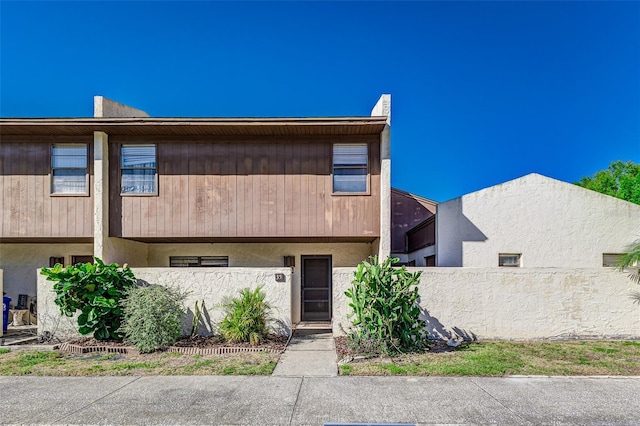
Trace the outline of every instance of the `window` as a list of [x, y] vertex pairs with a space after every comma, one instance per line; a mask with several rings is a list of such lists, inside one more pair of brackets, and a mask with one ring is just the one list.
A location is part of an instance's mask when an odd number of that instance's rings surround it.
[[59, 264], [62, 266], [64, 266], [64, 257], [50, 257], [49, 260], [49, 267], [52, 268], [57, 264]]
[[121, 150], [121, 194], [144, 194], [157, 195], [156, 165], [156, 146], [152, 144], [146, 145], [122, 145]]
[[228, 256], [170, 256], [170, 267], [228, 267]]
[[521, 265], [521, 254], [499, 254], [499, 266], [502, 267], [520, 267]]
[[76, 255], [78, 256], [74, 256], [70, 257], [72, 258], [71, 265], [75, 265], [79, 263], [89, 263], [93, 264], [94, 263], [94, 259], [92, 255]]
[[603, 259], [603, 267], [615, 267], [619, 264], [618, 263], [623, 255], [623, 254], [606, 253], [602, 255]]
[[427, 256], [424, 258], [426, 267], [434, 267], [436, 266], [435, 259], [435, 255], [430, 255], [432, 256]]
[[58, 195], [88, 195], [88, 175], [87, 144], [54, 144], [52, 148], [51, 163], [52, 168], [51, 193]]
[[367, 144], [333, 144], [333, 193], [366, 193], [368, 189], [367, 181], [368, 171], [368, 148]]

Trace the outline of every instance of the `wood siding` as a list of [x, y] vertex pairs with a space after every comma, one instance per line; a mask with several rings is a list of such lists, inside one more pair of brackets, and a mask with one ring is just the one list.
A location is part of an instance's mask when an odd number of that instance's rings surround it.
[[[0, 240], [38, 239], [45, 241], [50, 238], [87, 240], [93, 237], [93, 174], [92, 161], [93, 155], [92, 138], [83, 137], [45, 138], [35, 141], [25, 138], [13, 138], [3, 135], [0, 144]], [[89, 158], [89, 196], [51, 196], [51, 147], [53, 143], [87, 143]]]
[[391, 199], [392, 226], [391, 235], [392, 246], [391, 251], [394, 253], [407, 253], [407, 232], [428, 218], [434, 216], [436, 209], [436, 203], [403, 191], [392, 188]]
[[[112, 236], [143, 239], [164, 238], [225, 238], [366, 237], [372, 240], [379, 236], [380, 186], [379, 137], [374, 135], [344, 138], [272, 139], [221, 141], [202, 140], [148, 139], [117, 137], [110, 137], [110, 232]], [[157, 142], [158, 196], [120, 196], [119, 156], [121, 143], [146, 143]], [[370, 195], [332, 195], [332, 143], [341, 142], [369, 142]]]
[[[435, 217], [433, 216], [419, 225], [407, 232], [407, 240], [408, 252], [410, 253], [425, 247], [431, 246], [435, 244]], [[435, 265], [426, 265], [430, 267]]]

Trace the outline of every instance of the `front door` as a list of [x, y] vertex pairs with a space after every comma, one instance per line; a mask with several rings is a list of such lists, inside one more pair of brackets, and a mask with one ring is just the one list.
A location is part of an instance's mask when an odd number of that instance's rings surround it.
[[302, 321], [331, 321], [331, 302], [332, 298], [331, 283], [331, 274], [332, 268], [330, 255], [318, 255], [314, 256], [301, 256], [302, 267], [301, 312], [301, 317]]

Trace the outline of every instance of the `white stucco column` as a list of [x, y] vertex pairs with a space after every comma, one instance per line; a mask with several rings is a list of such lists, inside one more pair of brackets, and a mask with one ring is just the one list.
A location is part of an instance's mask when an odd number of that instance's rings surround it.
[[108, 136], [105, 132], [94, 132], [94, 256], [108, 262], [108, 255], [105, 251], [106, 241], [109, 235], [109, 195], [108, 191], [109, 185]]
[[383, 259], [389, 256], [391, 251], [391, 169], [390, 146], [391, 100], [391, 94], [383, 94], [379, 99], [371, 112], [371, 116], [387, 116], [387, 124], [380, 135], [380, 140], [381, 144], [380, 151], [381, 158], [380, 181], [380, 236], [378, 244], [378, 255], [379, 259]]
[[[117, 263], [122, 264], [127, 263], [131, 266], [142, 267], [147, 267], [148, 249], [146, 244], [109, 236], [109, 155], [108, 134], [101, 132], [94, 132], [94, 256], [101, 258], [106, 263]], [[94, 118], [103, 118], [149, 117], [146, 112], [108, 99], [101, 96], [94, 96]]]

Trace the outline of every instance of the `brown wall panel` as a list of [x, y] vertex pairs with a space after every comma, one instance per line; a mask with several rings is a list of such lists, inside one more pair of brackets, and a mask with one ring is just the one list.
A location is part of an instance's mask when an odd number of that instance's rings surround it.
[[[31, 141], [27, 138], [22, 138], [20, 142], [11, 142], [10, 136], [3, 136], [0, 146], [0, 222], [0, 238], [91, 238], [93, 234], [93, 170], [92, 165], [93, 151], [91, 138], [83, 137], [49, 138], [41, 138]], [[87, 143], [89, 158], [89, 178], [88, 182], [89, 196], [52, 196], [50, 192], [51, 186], [51, 144], [64, 143]]]
[[428, 218], [434, 216], [436, 203], [403, 191], [392, 189], [391, 196], [391, 212], [392, 216], [391, 221], [392, 227], [391, 231], [392, 253], [405, 253], [407, 250], [406, 244], [407, 232]]
[[407, 233], [407, 239], [408, 253], [424, 247], [435, 245], [435, 218], [431, 217], [424, 222]]
[[[113, 163], [110, 193], [117, 215], [111, 216], [111, 235], [131, 238], [184, 237], [369, 237], [373, 239], [379, 235], [380, 186], [379, 177], [379, 141], [377, 137], [357, 138], [358, 142], [370, 142], [370, 178], [368, 195], [332, 195], [332, 143], [347, 139], [334, 138], [321, 141], [298, 140], [294, 139], [266, 142], [262, 140], [232, 141], [183, 141], [156, 139], [135, 139], [112, 136], [110, 140], [110, 156]], [[159, 184], [157, 197], [141, 196], [120, 196], [118, 171], [120, 144], [157, 142]]]

